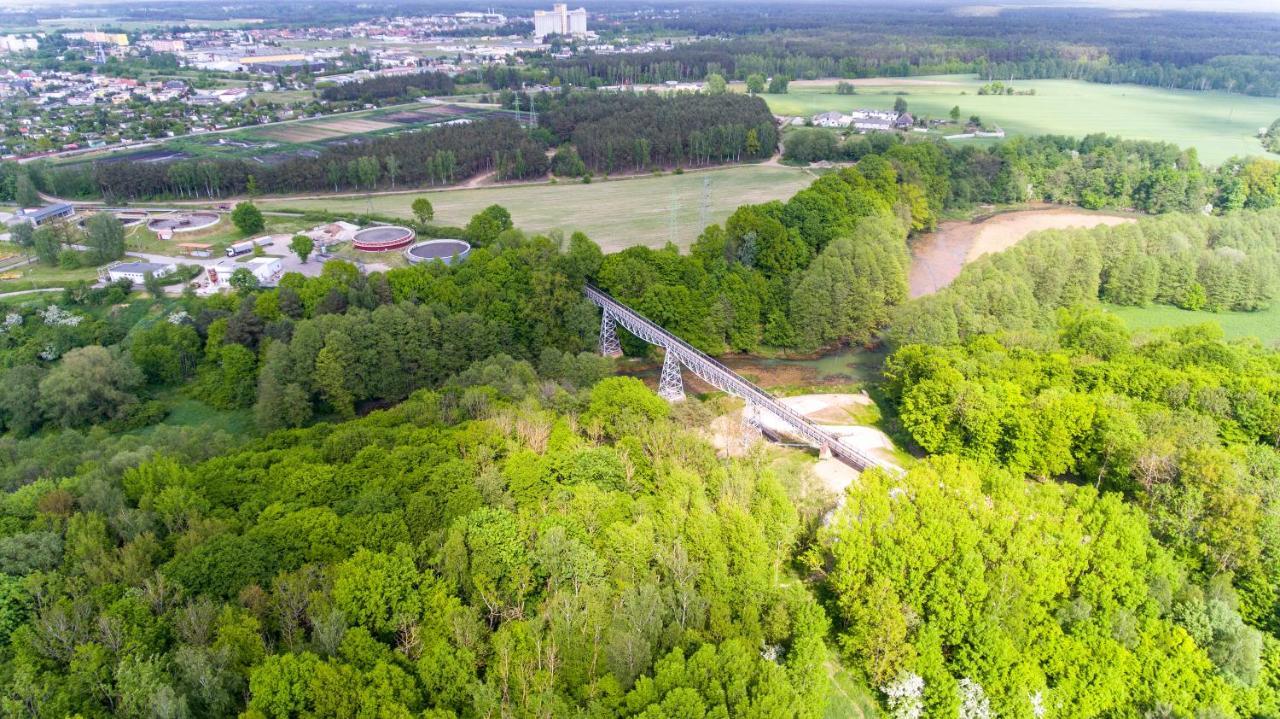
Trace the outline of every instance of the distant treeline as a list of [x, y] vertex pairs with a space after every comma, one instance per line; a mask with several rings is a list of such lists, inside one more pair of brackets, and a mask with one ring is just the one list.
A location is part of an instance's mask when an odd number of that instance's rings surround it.
[[980, 72], [985, 79], [1076, 79], [1102, 83], [1129, 83], [1165, 88], [1203, 91], [1216, 90], [1268, 97], [1280, 96], [1280, 58], [1254, 55], [1232, 55], [1213, 58], [1207, 62], [1181, 66], [1170, 63], [1154, 63], [1136, 62], [1114, 63], [1105, 59], [1084, 61], [1058, 57], [1043, 57], [1023, 61], [991, 64]]
[[743, 80], [750, 74], [783, 75], [793, 78], [812, 79], [823, 77], [873, 77], [978, 72], [985, 62], [1018, 60], [1029, 56], [1025, 48], [1007, 48], [993, 42], [906, 42], [862, 35], [834, 35], [820, 32], [806, 35], [785, 34], [702, 41], [679, 46], [667, 51], [632, 54], [583, 55], [555, 62], [553, 72], [561, 81], [578, 85], [590, 85], [592, 77], [607, 84], [647, 83], [702, 79], [707, 73], [717, 72], [731, 79]]
[[1075, 78], [1099, 82], [1124, 82], [1189, 89], [1218, 89], [1272, 97], [1280, 87], [1280, 24], [1269, 18], [1235, 14], [1181, 13], [1121, 16], [1102, 9], [1020, 9], [991, 16], [967, 16], [943, 10], [831, 7], [788, 8], [788, 13], [772, 12], [762, 4], [725, 13], [717, 8], [695, 9], [676, 18], [650, 23], [649, 29], [683, 30], [720, 38], [689, 43], [664, 52], [578, 56], [553, 63], [553, 73], [563, 82], [581, 85], [596, 83], [648, 83], [701, 78], [713, 71], [739, 81], [754, 73], [809, 79], [824, 77], [876, 77], [975, 72], [988, 79], [1031, 78]]
[[913, 63], [942, 48], [990, 48], [991, 53], [983, 55], [993, 62], [1059, 54], [1068, 49], [1078, 55], [1106, 55], [1118, 62], [1170, 63], [1181, 66], [1202, 63], [1222, 55], [1280, 55], [1280, 19], [1257, 14], [1196, 12], [1118, 13], [1109, 8], [1016, 8], [993, 13], [962, 13], [948, 7], [831, 4], [788, 7], [786, 12], [777, 12], [777, 4], [736, 4], [731, 14], [713, 2], [649, 24], [653, 28], [686, 30], [702, 36], [741, 37], [768, 42], [783, 40], [827, 41], [834, 39], [851, 46], [897, 46], [900, 54]]
[[[1200, 166], [1195, 152], [1167, 143], [1127, 140], [1096, 133], [1080, 139], [1058, 136], [1016, 137], [987, 149], [947, 146], [947, 155], [951, 160], [951, 205], [965, 206], [981, 202], [1016, 202], [1042, 200], [1094, 209], [1136, 209], [1147, 213], [1196, 212], [1208, 206], [1223, 210], [1268, 208], [1280, 204], [1280, 165], [1264, 158], [1232, 159], [1215, 170]], [[850, 137], [840, 142], [834, 133], [816, 128], [801, 128], [788, 134], [785, 159], [801, 161], [857, 161], [868, 154], [881, 153], [901, 139], [887, 133]]]
[[688, 93], [669, 95], [622, 93], [577, 93], [557, 98], [549, 110], [540, 115], [540, 124], [551, 131], [558, 143], [572, 142], [587, 167], [598, 173], [686, 164], [703, 165], [767, 158], [775, 151], [778, 135], [772, 114], [762, 99], [738, 94], [711, 95]]
[[516, 179], [546, 174], [548, 162], [544, 148], [512, 119], [494, 118], [468, 124], [427, 129], [333, 146], [316, 157], [296, 156], [275, 165], [264, 165], [241, 159], [207, 159], [179, 161], [165, 164], [117, 162], [103, 162], [65, 167], [34, 166], [31, 171], [40, 189], [58, 196], [75, 197], [100, 195], [110, 201], [171, 197], [212, 198], [242, 194], [251, 188], [266, 194], [314, 191], [364, 190], [393, 185], [450, 184], [496, 168], [504, 178]]
[[425, 72], [409, 75], [371, 78], [325, 88], [321, 94], [323, 100], [334, 101], [370, 100], [403, 97], [413, 94], [428, 95], [448, 95], [454, 92], [455, 83], [450, 75], [440, 72]]

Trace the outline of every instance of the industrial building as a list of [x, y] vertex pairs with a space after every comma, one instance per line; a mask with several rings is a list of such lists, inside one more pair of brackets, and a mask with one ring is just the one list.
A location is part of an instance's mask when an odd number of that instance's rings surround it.
[[116, 262], [99, 270], [99, 276], [102, 280], [112, 282], [126, 279], [135, 284], [140, 284], [144, 282], [148, 274], [157, 277], [163, 277], [176, 271], [176, 265], [171, 263], [165, 264], [142, 261]]
[[65, 203], [57, 203], [37, 208], [27, 208], [19, 210], [14, 216], [10, 223], [26, 221], [37, 227], [58, 219], [71, 217], [74, 213], [74, 209], [72, 205]]
[[226, 259], [207, 267], [207, 273], [210, 285], [217, 289], [224, 289], [230, 287], [230, 280], [233, 273], [238, 269], [247, 269], [256, 279], [259, 285], [274, 285], [282, 270], [282, 260], [277, 257], [256, 257], [242, 262]]
[[540, 42], [546, 37], [553, 34], [567, 36], [586, 37], [588, 33], [587, 26], [587, 11], [581, 7], [575, 10], [568, 10], [566, 4], [556, 3], [551, 11], [535, 10], [533, 19], [534, 27], [534, 39]]

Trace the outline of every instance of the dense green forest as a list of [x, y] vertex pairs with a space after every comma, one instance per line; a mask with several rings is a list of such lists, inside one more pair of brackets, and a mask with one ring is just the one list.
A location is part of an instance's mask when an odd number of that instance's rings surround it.
[[[1117, 621], [1154, 631], [1156, 616], [1170, 616], [1206, 654], [1181, 671], [1161, 663], [1161, 676], [1177, 678], [1177, 691], [1245, 706], [1256, 699], [1229, 699], [1229, 695], [1256, 690], [1269, 707], [1244, 711], [1262, 717], [1274, 710], [1277, 604], [1276, 484], [1280, 469], [1280, 353], [1247, 342], [1225, 343], [1217, 326], [1203, 326], [1132, 337], [1117, 319], [1099, 310], [1061, 310], [1055, 324], [1047, 330], [976, 336], [961, 346], [906, 345], [886, 362], [886, 388], [904, 429], [926, 452], [964, 456], [983, 466], [998, 465], [1041, 480], [1069, 476], [1089, 489], [1015, 482], [1003, 491], [1069, 493], [1093, 498], [1096, 487], [1109, 502], [1123, 496], [1145, 520], [1127, 519], [1150, 550], [1143, 551], [1127, 540], [1124, 553], [1165, 566], [1166, 578], [1141, 584], [1160, 593], [1147, 608], [1117, 615], [1115, 600], [1073, 599], [1059, 610], [1064, 626], [1101, 620], [1119, 640]], [[1219, 676], [1211, 682], [1194, 676], [1212, 666]], [[1120, 665], [1114, 671], [1141, 674], [1140, 668]], [[1074, 570], [1060, 569], [1053, 576], [1071, 576]], [[1160, 646], [1161, 641], [1137, 640], [1139, 644]], [[1163, 549], [1154, 549], [1148, 530]]]
[[570, 143], [589, 169], [603, 173], [685, 165], [695, 166], [765, 159], [774, 155], [779, 134], [772, 114], [761, 98], [727, 93], [716, 95], [686, 93], [673, 95], [618, 93], [573, 93], [546, 104], [546, 109], [540, 108], [539, 126], [550, 131], [558, 144]]
[[425, 393], [361, 420], [278, 433], [200, 462], [161, 436], [103, 453], [69, 477], [34, 481], [4, 499], [0, 639], [5, 640], [3, 707], [15, 716], [159, 716], [337, 717], [368, 716], [819, 716], [824, 702], [825, 616], [803, 587], [778, 583], [802, 524], [783, 477], [743, 462], [726, 464], [669, 418], [669, 406], [632, 379], [607, 379], [588, 391], [561, 384], [552, 396], [530, 365], [506, 358], [479, 365], [438, 393]]
[[220, 158], [151, 163], [106, 160], [70, 165], [33, 164], [31, 173], [40, 190], [62, 197], [102, 197], [112, 202], [146, 198], [215, 198], [245, 193], [251, 176], [258, 192], [267, 193], [336, 190], [369, 190], [399, 182], [407, 185], [450, 184], [489, 170], [503, 168], [505, 177], [518, 178], [545, 174], [547, 165], [543, 147], [513, 120], [499, 117], [471, 123], [372, 137], [363, 142], [334, 145], [315, 155], [295, 154], [276, 164], [265, 164], [243, 159]]
[[1280, 64], [1276, 63], [1278, 23], [1274, 15], [1202, 12], [1118, 13], [1102, 8], [1005, 7], [996, 12], [964, 13], [944, 6], [828, 5], [814, 4], [778, 12], [774, 5], [762, 2], [736, 5], [732, 14], [713, 4], [694, 6], [670, 18], [629, 21], [636, 29], [689, 31], [704, 39], [664, 51], [621, 55], [589, 55], [550, 62], [551, 73], [565, 83], [643, 83], [698, 79], [713, 71], [741, 80], [754, 73], [812, 79], [823, 77], [882, 77], [974, 72], [987, 79], [1064, 77], [1101, 82], [1123, 82], [1197, 90], [1211, 89], [1273, 97], [1280, 88]]

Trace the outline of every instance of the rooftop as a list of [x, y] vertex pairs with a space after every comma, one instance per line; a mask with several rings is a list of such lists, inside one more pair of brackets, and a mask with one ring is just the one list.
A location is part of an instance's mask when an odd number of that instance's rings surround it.
[[111, 266], [108, 270], [129, 273], [154, 273], [158, 271], [167, 269], [169, 265], [147, 262], [126, 262]]
[[22, 210], [21, 214], [23, 217], [32, 218], [38, 220], [48, 217], [72, 211], [71, 205], [64, 203], [58, 203], [38, 208], [29, 208]]

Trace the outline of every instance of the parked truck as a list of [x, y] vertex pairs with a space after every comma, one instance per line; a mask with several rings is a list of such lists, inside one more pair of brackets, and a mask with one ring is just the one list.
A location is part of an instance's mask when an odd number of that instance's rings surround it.
[[226, 248], [226, 253], [228, 257], [234, 257], [253, 252], [255, 247], [264, 247], [272, 243], [271, 237], [263, 237], [234, 243]]

